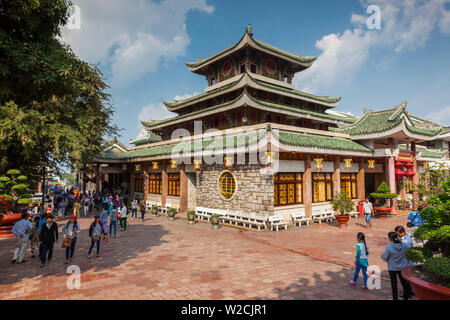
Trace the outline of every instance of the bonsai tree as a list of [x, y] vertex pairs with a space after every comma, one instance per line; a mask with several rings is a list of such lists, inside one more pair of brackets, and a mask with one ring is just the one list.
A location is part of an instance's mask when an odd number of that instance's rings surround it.
[[348, 197], [346, 193], [344, 192], [340, 192], [342, 193], [337, 193], [335, 194], [332, 202], [333, 208], [333, 210], [337, 211], [341, 215], [346, 215], [353, 210], [353, 202]]
[[6, 174], [0, 177], [0, 195], [3, 196], [10, 202], [12, 210], [17, 210], [19, 207], [27, 205], [30, 203], [32, 196], [28, 191], [29, 185], [27, 182], [28, 178], [26, 176], [22, 175], [20, 171], [16, 169], [9, 169]]
[[395, 198], [399, 195], [395, 193], [391, 193], [391, 191], [389, 187], [386, 182], [383, 181], [378, 188], [376, 193], [371, 193], [370, 195], [375, 199], [383, 201], [385, 206], [389, 206], [387, 204], [387, 200], [390, 199]]
[[450, 288], [450, 178], [449, 176], [443, 185], [446, 192], [432, 196], [428, 200], [428, 206], [420, 211], [420, 216], [425, 222], [417, 228], [414, 234], [415, 238], [421, 240], [427, 240], [422, 247], [415, 247], [409, 248], [406, 252], [406, 258], [411, 261], [419, 263], [423, 263], [423, 272], [429, 275], [428, 279], [433, 280]]

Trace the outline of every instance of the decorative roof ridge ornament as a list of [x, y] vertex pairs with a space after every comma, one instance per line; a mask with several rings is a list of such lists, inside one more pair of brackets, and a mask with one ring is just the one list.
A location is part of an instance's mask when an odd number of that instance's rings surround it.
[[404, 112], [404, 111], [406, 107], [407, 103], [408, 102], [404, 101], [402, 103], [395, 107], [394, 108], [393, 110], [395, 110], [394, 113], [387, 119], [391, 121], [396, 120], [400, 113]]
[[252, 31], [252, 27], [251, 24], [248, 24], [247, 28], [246, 26], [246, 33], [249, 34], [250, 37], [254, 36], [253, 35]]
[[369, 114], [375, 112], [374, 110], [370, 110], [370, 109], [363, 108], [364, 115], [365, 114]]

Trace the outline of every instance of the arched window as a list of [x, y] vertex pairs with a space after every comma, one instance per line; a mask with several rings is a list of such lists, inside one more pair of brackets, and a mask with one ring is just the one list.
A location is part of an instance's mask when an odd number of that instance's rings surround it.
[[234, 176], [231, 172], [226, 170], [221, 173], [219, 177], [218, 186], [218, 191], [221, 197], [225, 200], [231, 200], [234, 196], [236, 192], [236, 180]]

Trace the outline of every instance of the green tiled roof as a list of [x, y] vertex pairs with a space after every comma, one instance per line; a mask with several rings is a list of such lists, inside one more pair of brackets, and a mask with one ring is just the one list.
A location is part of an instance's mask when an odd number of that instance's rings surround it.
[[139, 144], [147, 143], [158, 142], [162, 141], [162, 137], [150, 131], [149, 133], [148, 131], [148, 137], [143, 137], [130, 141], [130, 144], [138, 145]]
[[276, 109], [289, 111], [299, 113], [299, 114], [310, 115], [330, 120], [335, 120], [349, 123], [353, 123], [353, 120], [346, 117], [343, 117], [326, 113], [321, 113], [313, 111], [308, 110], [300, 109], [296, 107], [285, 105], [280, 104], [266, 101], [255, 98], [250, 95], [249, 96], [250, 98], [260, 104]]
[[274, 85], [255, 79], [249, 75], [250, 78], [257, 83], [265, 87], [292, 94], [302, 97], [308, 98], [322, 102], [331, 103], [336, 103], [340, 101], [342, 97], [332, 98], [331, 98], [327, 96], [319, 96], [303, 92], [298, 90], [286, 88]]
[[148, 122], [142, 121], [141, 122], [145, 127], [150, 128], [157, 125], [170, 123], [170, 122], [186, 118], [192, 116], [197, 115], [213, 110], [229, 105], [235, 102], [241, 98], [243, 94], [247, 94], [251, 99], [260, 104], [269, 107], [280, 110], [284, 110], [298, 113], [299, 114], [316, 116], [324, 119], [342, 121], [342, 122], [353, 123], [353, 120], [348, 118], [330, 114], [317, 112], [301, 109], [295, 107], [273, 103], [262, 100], [257, 99], [253, 97], [245, 90], [241, 94], [241, 95], [234, 99], [230, 101], [186, 114], [162, 120], [153, 120]]
[[[166, 145], [154, 146], [149, 145], [148, 147], [121, 153], [106, 152], [96, 157], [100, 159], [111, 160], [123, 160], [146, 157], [151, 157], [169, 155], [174, 151], [188, 151], [193, 152], [197, 146], [196, 146], [194, 142], [182, 142], [180, 143], [175, 143]], [[264, 132], [258, 130], [255, 135], [239, 135], [228, 137], [224, 137], [222, 141], [218, 139], [205, 140], [201, 141], [202, 150], [214, 149], [218, 148], [217, 142], [218, 143], [222, 142], [223, 149], [227, 146], [231, 146], [235, 148], [245, 146], [247, 147], [258, 142], [261, 137], [267, 133], [264, 129]], [[176, 146], [177, 150], [174, 150]]]
[[213, 106], [203, 109], [195, 111], [190, 113], [161, 120], [152, 120], [147, 122], [143, 121], [140, 122], [146, 127], [150, 127], [166, 123], [185, 118], [196, 115], [228, 105], [233, 103], [241, 98], [244, 92], [236, 98], [227, 102], [217, 105]]
[[253, 39], [258, 45], [273, 52], [289, 57], [300, 62], [311, 62], [315, 61], [317, 57], [313, 56], [314, 57], [308, 57], [306, 56], [293, 54], [280, 49], [268, 44], [256, 39]]
[[439, 159], [444, 157], [446, 154], [446, 152], [445, 151], [441, 152], [432, 151], [425, 148], [418, 148], [417, 147], [416, 152], [420, 152], [422, 157], [429, 158], [435, 158]]
[[242, 79], [242, 77], [246, 74], [242, 74], [242, 76], [240, 77], [235, 81], [225, 86], [209, 91], [191, 97], [183, 100], [177, 100], [173, 102], [164, 102], [165, 105], [169, 107], [176, 107], [176, 106], [184, 104], [191, 101], [194, 101], [201, 98], [206, 97], [218, 92], [227, 90], [228, 89], [232, 87]]
[[297, 146], [311, 148], [317, 147], [316, 148], [336, 150], [349, 151], [354, 151], [361, 152], [372, 153], [371, 149], [365, 146], [350, 140], [342, 138], [333, 137], [329, 137], [307, 134], [287, 132], [288, 131], [281, 131], [278, 135], [279, 141], [285, 144], [293, 146]]
[[405, 111], [406, 106], [406, 101], [392, 109], [377, 112], [371, 111], [366, 111], [365, 115], [358, 121], [352, 125], [339, 128], [334, 128], [330, 130], [349, 134], [353, 136], [357, 136], [384, 132], [392, 129], [401, 124], [405, 120], [401, 117], [402, 113], [413, 125], [405, 123], [408, 130], [413, 133], [429, 136], [434, 136], [441, 132], [443, 128], [430, 129], [418, 127]]
[[[302, 55], [298, 55], [290, 53], [260, 41], [253, 38], [250, 32], [249, 35], [255, 43], [259, 47], [273, 52], [284, 56], [288, 58], [293, 59], [301, 63], [309, 63], [315, 61], [317, 57], [306, 57]], [[199, 60], [195, 62], [189, 62], [185, 63], [188, 67], [192, 67], [194, 68], [202, 65], [210, 61], [219, 56], [232, 50], [239, 45], [239, 44], [245, 36], [248, 31], [246, 31], [239, 41], [233, 45], [207, 58]]]

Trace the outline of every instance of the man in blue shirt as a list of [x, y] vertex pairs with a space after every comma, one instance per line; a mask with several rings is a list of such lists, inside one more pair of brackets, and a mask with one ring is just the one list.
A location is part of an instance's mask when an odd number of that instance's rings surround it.
[[12, 260], [12, 264], [16, 262], [21, 263], [25, 262], [24, 257], [28, 242], [29, 237], [29, 233], [30, 233], [33, 227], [30, 221], [27, 220], [28, 215], [24, 212], [21, 216], [22, 219], [15, 224], [11, 232], [16, 236], [16, 246], [14, 251], [14, 255]]
[[411, 228], [411, 232], [414, 233], [418, 226], [422, 225], [424, 222], [423, 220], [420, 216], [420, 210], [423, 208], [419, 208], [417, 211], [413, 212], [410, 213], [407, 218], [408, 221], [406, 222], [410, 222], [412, 226]]

